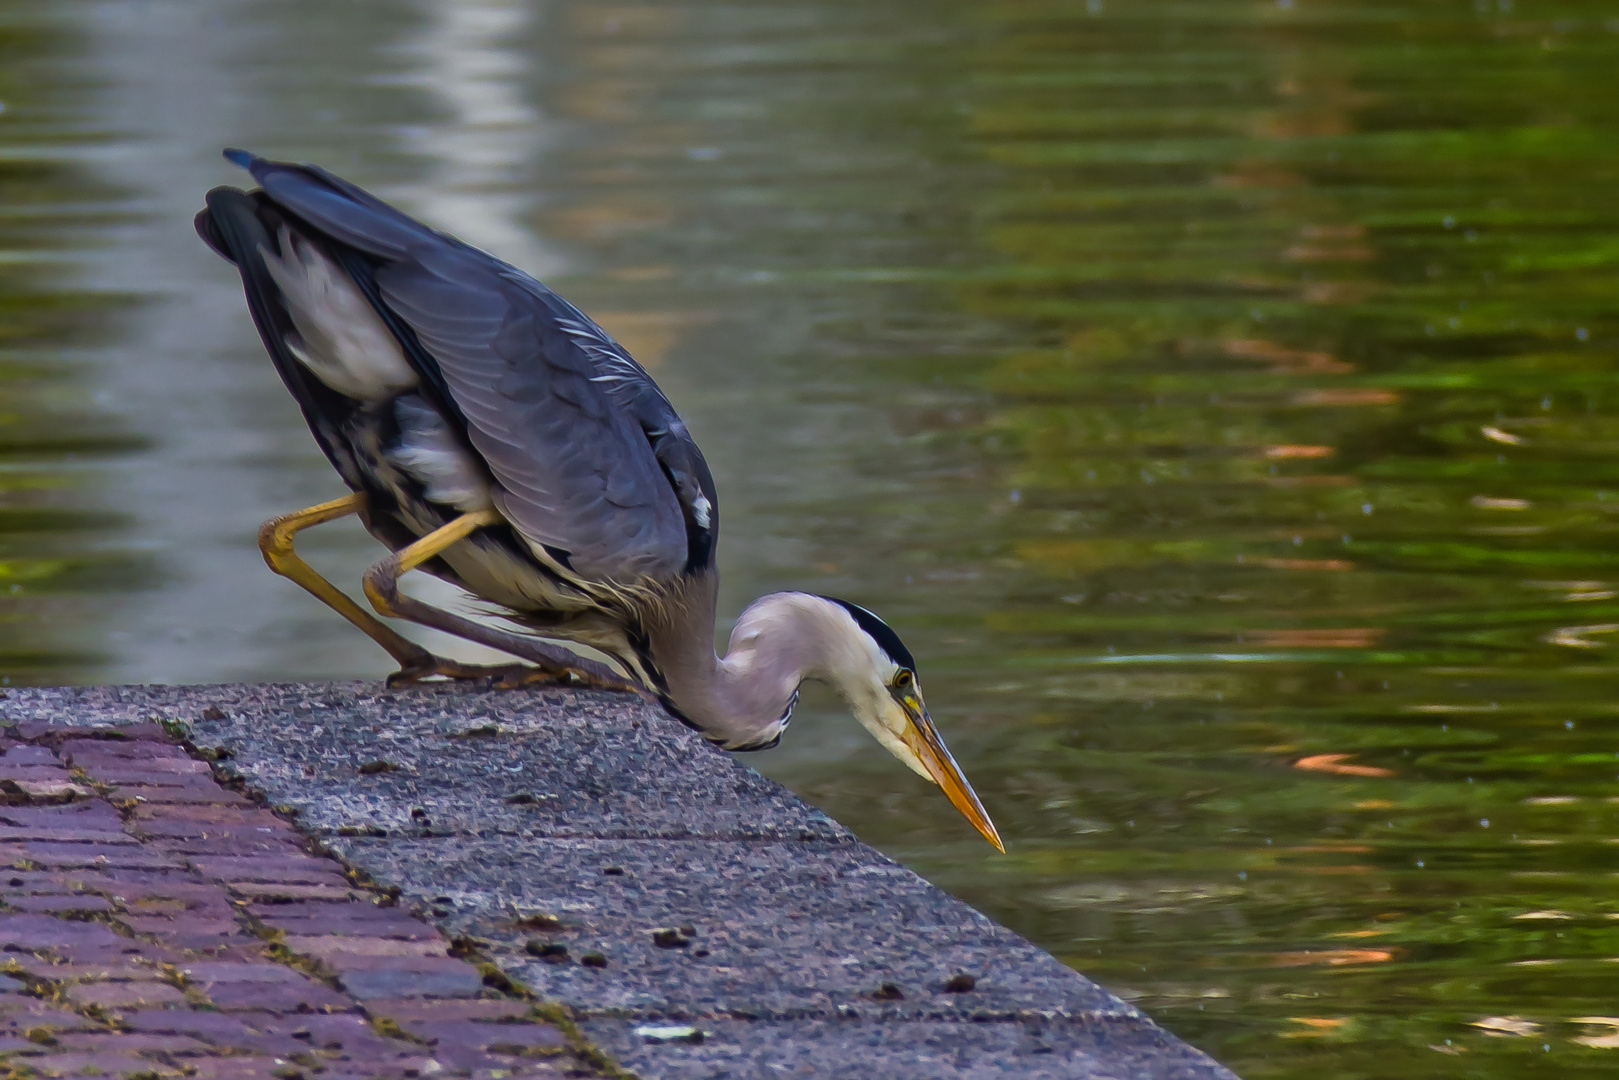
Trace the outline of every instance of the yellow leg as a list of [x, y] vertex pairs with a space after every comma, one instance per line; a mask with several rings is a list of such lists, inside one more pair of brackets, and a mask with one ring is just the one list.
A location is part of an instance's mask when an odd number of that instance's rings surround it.
[[355, 494], [265, 521], [259, 530], [259, 545], [266, 562], [273, 571], [293, 581], [337, 612], [376, 642], [400, 664], [402, 670], [389, 681], [403, 676], [412, 681], [433, 674], [463, 679], [510, 675], [511, 667], [491, 668], [460, 664], [437, 657], [380, 621], [304, 562], [294, 549], [294, 537], [299, 531], [363, 511], [367, 505], [364, 493]]
[[[467, 513], [374, 564], [364, 575], [364, 590], [373, 607], [382, 615], [407, 619], [506, 652], [534, 663], [538, 669], [504, 673], [503, 684], [511, 686], [556, 682], [620, 691], [641, 692], [606, 665], [577, 656], [569, 650], [481, 624], [412, 598], [399, 590], [399, 578], [483, 527], [505, 522], [495, 510], [486, 510]], [[408, 666], [394, 681], [404, 681], [412, 677]]]
[[367, 505], [364, 493], [355, 494], [274, 518], [264, 523], [259, 530], [259, 545], [268, 566], [275, 572], [291, 580], [330, 607], [374, 640], [404, 668], [418, 667], [433, 660], [431, 654], [381, 622], [303, 561], [294, 550], [294, 537], [299, 531], [360, 512]]

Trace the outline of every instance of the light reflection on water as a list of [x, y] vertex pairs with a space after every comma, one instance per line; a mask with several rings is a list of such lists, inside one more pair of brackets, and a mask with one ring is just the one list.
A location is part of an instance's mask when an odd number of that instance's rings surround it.
[[[1619, 224], [1612, 197], [1619, 26], [1599, 4], [1111, 3], [620, 5], [419, 2], [42, 4], [8, 0], [0, 66], [0, 666], [15, 681], [377, 677], [384, 657], [260, 565], [251, 534], [262, 517], [339, 492], [251, 336], [232, 278], [190, 235], [188, 220], [209, 185], [239, 181], [216, 155], [226, 143], [324, 163], [483, 245], [551, 276], [652, 366], [710, 453], [725, 501], [726, 610], [784, 585], [853, 597], [888, 615], [920, 658], [934, 713], [1010, 843], [999, 858], [820, 697], [810, 699], [782, 749], [752, 759], [900, 858], [1101, 980], [1249, 1077], [1596, 1075], [1611, 1069], [1619, 930], [1612, 886], [1619, 749], [1613, 737], [1619, 427], [1611, 385]], [[375, 553], [366, 538], [339, 528], [311, 537], [315, 560], [351, 581]]]

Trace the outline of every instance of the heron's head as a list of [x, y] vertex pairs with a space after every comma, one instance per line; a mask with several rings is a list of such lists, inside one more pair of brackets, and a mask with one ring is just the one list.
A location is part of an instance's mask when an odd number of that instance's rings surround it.
[[1004, 853], [1004, 847], [991, 820], [936, 729], [923, 698], [915, 660], [895, 632], [877, 616], [853, 603], [822, 596], [848, 618], [838, 620], [838, 643], [826, 674], [848, 701], [856, 718], [882, 745], [914, 771], [939, 786], [954, 805], [982, 835]]

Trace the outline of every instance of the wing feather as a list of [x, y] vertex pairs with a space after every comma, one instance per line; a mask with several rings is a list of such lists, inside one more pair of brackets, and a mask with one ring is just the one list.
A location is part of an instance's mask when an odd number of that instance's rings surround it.
[[366, 256], [344, 261], [361, 286], [397, 334], [427, 383], [447, 394], [465, 424], [465, 436], [497, 481], [494, 502], [524, 539], [564, 558], [575, 572], [589, 578], [632, 584], [711, 566], [717, 525], [712, 478], [685, 426], [648, 374], [596, 324], [538, 281], [488, 255], [420, 224], [348, 183], [313, 168], [243, 158], [269, 199], [327, 237]]

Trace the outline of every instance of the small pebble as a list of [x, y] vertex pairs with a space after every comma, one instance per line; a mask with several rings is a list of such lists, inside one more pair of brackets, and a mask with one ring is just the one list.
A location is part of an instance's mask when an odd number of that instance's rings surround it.
[[531, 939], [526, 944], [525, 949], [527, 953], [551, 964], [563, 964], [569, 962], [569, 955], [567, 947], [559, 943], [547, 942], [537, 939]]
[[662, 928], [653, 931], [652, 936], [653, 942], [657, 947], [666, 949], [687, 948], [690, 943], [690, 938], [681, 930], [670, 928]]

